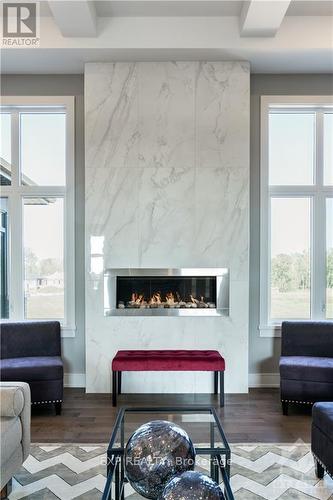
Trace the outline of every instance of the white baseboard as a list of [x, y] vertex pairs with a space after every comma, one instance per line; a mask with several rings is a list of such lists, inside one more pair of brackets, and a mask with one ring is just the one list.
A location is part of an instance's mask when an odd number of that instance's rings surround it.
[[85, 377], [85, 373], [65, 373], [64, 376], [64, 387], [85, 388], [86, 384]]
[[252, 373], [254, 374], [249, 374], [249, 388], [279, 387], [280, 385], [280, 377], [279, 373]]

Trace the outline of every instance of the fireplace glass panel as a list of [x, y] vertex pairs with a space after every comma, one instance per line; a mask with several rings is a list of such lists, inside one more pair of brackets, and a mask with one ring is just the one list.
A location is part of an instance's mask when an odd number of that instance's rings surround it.
[[216, 276], [154, 276], [125, 277], [121, 276], [117, 276], [116, 281], [116, 305], [117, 309], [128, 309], [141, 308], [145, 309], [164, 308], [216, 308]]

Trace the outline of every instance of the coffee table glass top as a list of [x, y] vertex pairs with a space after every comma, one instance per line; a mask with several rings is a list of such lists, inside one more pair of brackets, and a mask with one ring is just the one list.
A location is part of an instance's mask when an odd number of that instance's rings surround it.
[[113, 430], [108, 448], [108, 471], [106, 488], [102, 499], [139, 499], [143, 498], [131, 489], [125, 478], [122, 459], [127, 442], [133, 433], [142, 425], [153, 420], [165, 420], [175, 423], [188, 433], [196, 449], [196, 465], [195, 469], [205, 473], [219, 483], [223, 483], [225, 498], [229, 500], [233, 499], [229, 484], [230, 468], [230, 449], [220, 421], [215, 409], [208, 406], [194, 406], [190, 407], [144, 407], [140, 408], [126, 407], [120, 408]]

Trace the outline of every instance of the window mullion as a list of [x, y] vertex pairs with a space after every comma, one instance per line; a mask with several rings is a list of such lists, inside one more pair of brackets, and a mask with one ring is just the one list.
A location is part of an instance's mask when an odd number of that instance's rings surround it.
[[269, 243], [270, 239], [270, 222], [269, 209], [270, 205], [269, 186], [269, 171], [268, 167], [269, 153], [269, 109], [262, 97], [261, 118], [261, 166], [260, 183], [261, 197], [260, 220], [260, 328], [264, 328], [269, 323], [270, 287], [270, 247]]
[[13, 191], [12, 195], [9, 196], [9, 224], [10, 246], [10, 318], [16, 320], [21, 320], [24, 316], [24, 276], [23, 253], [23, 213], [22, 198], [18, 192]]
[[64, 197], [66, 194], [66, 188], [61, 186], [49, 186], [45, 187], [41, 186], [21, 186], [19, 189], [20, 194], [25, 197], [39, 197], [43, 196], [58, 197]]
[[10, 278], [9, 282], [10, 290], [10, 318], [16, 320], [22, 320], [24, 311], [24, 303], [23, 286], [24, 280], [23, 249], [22, 245], [23, 239], [23, 223], [22, 219], [23, 215], [22, 202], [22, 198], [20, 194], [20, 144], [19, 111], [14, 109], [11, 113], [11, 156], [12, 172], [11, 185], [8, 189], [9, 193], [8, 199], [9, 203], [9, 238], [10, 260]]
[[316, 194], [314, 198], [313, 229], [313, 255], [312, 278], [312, 306], [313, 310], [312, 315], [314, 319], [325, 319], [326, 293], [326, 212], [325, 197], [322, 190], [324, 173], [323, 149], [324, 114], [321, 110], [316, 113], [316, 149], [315, 158]]
[[324, 179], [324, 156], [323, 158], [324, 152], [324, 114], [321, 110], [316, 113], [316, 155], [315, 159], [316, 173], [316, 181], [317, 189], [321, 189], [323, 187]]
[[11, 164], [12, 168], [11, 185], [12, 189], [16, 189], [19, 187], [20, 179], [19, 180], [20, 175], [20, 171], [19, 144], [20, 140], [19, 125], [19, 111], [15, 111], [11, 113]]
[[314, 186], [285, 185], [287, 186], [269, 186], [269, 190], [270, 196], [279, 197], [310, 197], [316, 194], [317, 188]]
[[326, 223], [325, 225], [326, 215], [325, 196], [320, 192], [314, 197], [313, 218], [313, 254], [312, 277], [312, 318], [319, 320], [325, 318], [326, 290]]

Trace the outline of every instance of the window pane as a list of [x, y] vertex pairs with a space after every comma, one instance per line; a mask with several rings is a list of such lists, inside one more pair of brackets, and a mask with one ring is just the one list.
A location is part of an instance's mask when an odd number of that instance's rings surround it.
[[41, 319], [45, 318], [56, 319], [64, 319], [64, 250], [63, 233], [64, 229], [63, 200], [59, 198], [43, 197], [39, 198], [24, 198], [24, 244], [25, 266], [25, 318], [30, 319]]
[[269, 116], [269, 181], [271, 185], [308, 185], [313, 184], [314, 176], [315, 126], [315, 115], [312, 113], [275, 113], [271, 112]]
[[8, 221], [7, 198], [0, 198], [0, 315], [1, 319], [9, 318], [9, 302], [8, 279]]
[[271, 319], [309, 319], [311, 314], [310, 299], [310, 237], [311, 203], [310, 198], [271, 198]]
[[333, 113], [325, 113], [324, 116], [324, 185], [333, 185]]
[[22, 177], [21, 182], [25, 185], [65, 185], [65, 142], [66, 114], [34, 113], [23, 113], [20, 115], [21, 137], [21, 165]]
[[327, 254], [327, 294], [326, 317], [329, 319], [333, 319], [333, 198], [329, 198], [326, 202], [327, 217], [326, 218], [326, 230], [327, 238], [326, 236]]
[[0, 166], [1, 170], [0, 181], [0, 185], [11, 185], [11, 121], [11, 115], [8, 113], [0, 113]]

